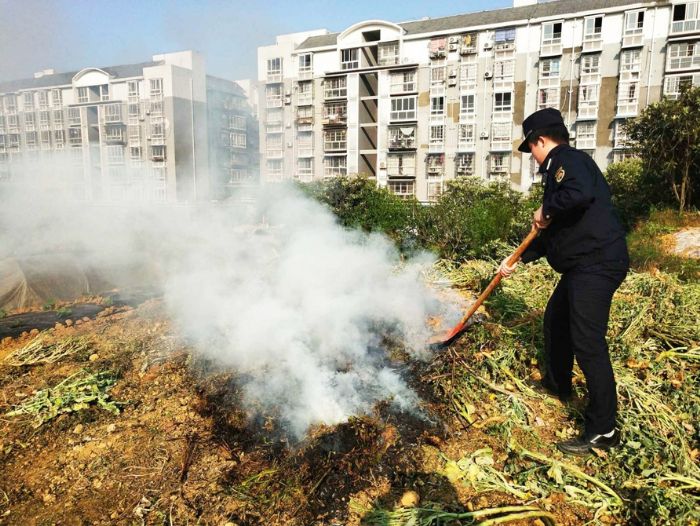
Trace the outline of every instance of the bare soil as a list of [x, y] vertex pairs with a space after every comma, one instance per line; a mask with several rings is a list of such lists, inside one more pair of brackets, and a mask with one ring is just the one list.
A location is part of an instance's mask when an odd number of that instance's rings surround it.
[[[235, 371], [216, 372], [181, 343], [157, 300], [148, 300], [136, 308], [126, 305], [110, 307], [68, 326], [54, 323], [42, 334], [56, 340], [76, 334], [90, 337], [92, 351], [53, 364], [13, 367], [2, 363], [4, 357], [33, 338], [30, 330], [46, 328], [42, 311], [4, 319], [0, 328], [20, 319], [23, 331], [7, 333], [0, 347], [0, 525], [129, 525], [133, 524], [272, 525], [360, 525], [364, 509], [377, 504], [390, 509], [397, 505], [406, 490], [416, 490], [422, 503], [437, 502], [447, 509], [477, 509], [516, 503], [515, 497], [495, 492], [477, 494], [466, 485], [452, 484], [438, 471], [444, 457], [456, 459], [481, 447], [492, 446], [496, 462], [503, 461], [504, 444], [478, 426], [465, 427], [452, 416], [445, 402], [430, 389], [431, 363], [408, 364], [408, 378], [426, 402], [419, 414], [396, 414], [380, 404], [374, 413], [334, 427], [318, 426], [302, 443], [291, 443], [271, 415], [252, 415], [241, 406]], [[8, 411], [37, 391], [53, 385], [83, 368], [93, 371], [112, 371], [119, 379], [109, 394], [123, 405], [119, 416], [95, 407], [62, 415], [34, 429], [31, 420], [5, 416]], [[541, 419], [537, 424], [542, 441], [555, 439], [550, 430], [558, 428], [565, 416], [558, 402], [546, 399], [536, 408]], [[590, 511], [576, 507], [555, 495], [546, 503], [560, 525], [580, 525], [590, 518]]]

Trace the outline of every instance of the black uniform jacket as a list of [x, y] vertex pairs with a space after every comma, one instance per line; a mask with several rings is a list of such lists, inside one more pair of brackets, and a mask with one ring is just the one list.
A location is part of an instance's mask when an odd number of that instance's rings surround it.
[[552, 149], [540, 167], [544, 182], [543, 215], [552, 222], [531, 245], [521, 258], [526, 263], [545, 255], [552, 268], [561, 273], [577, 268], [581, 268], [600, 263], [607, 263], [616, 268], [628, 269], [629, 261], [624, 232], [611, 203], [610, 189], [599, 168], [589, 155], [566, 144], [561, 144]]

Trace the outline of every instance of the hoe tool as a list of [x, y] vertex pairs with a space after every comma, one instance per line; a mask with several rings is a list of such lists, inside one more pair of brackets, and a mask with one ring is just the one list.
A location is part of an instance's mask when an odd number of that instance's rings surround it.
[[[441, 349], [453, 343], [462, 333], [467, 328], [467, 323], [472, 316], [500, 282], [502, 278], [501, 274], [497, 273], [486, 288], [468, 310], [459, 323], [448, 332], [433, 338], [427, 343], [431, 349]], [[508, 265], [511, 266], [519, 260], [524, 252], [539, 233], [539, 229], [533, 225], [532, 229], [508, 260]]]

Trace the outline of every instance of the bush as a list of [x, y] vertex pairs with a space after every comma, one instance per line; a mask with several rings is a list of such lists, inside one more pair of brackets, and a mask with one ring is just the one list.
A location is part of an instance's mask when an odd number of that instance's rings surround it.
[[537, 198], [534, 194], [530, 197], [510, 188], [509, 184], [485, 184], [478, 179], [465, 178], [448, 182], [447, 190], [434, 206], [426, 208], [423, 213], [418, 215], [417, 234], [419, 244], [436, 252], [442, 257], [457, 260], [463, 260], [475, 257], [480, 258], [500, 258], [510, 251], [509, 244], [519, 242], [531, 226], [532, 211], [539, 205], [531, 202]]
[[659, 189], [644, 176], [642, 163], [641, 159], [633, 158], [610, 164], [605, 173], [605, 177], [611, 188], [613, 204], [618, 212], [623, 223], [628, 230], [633, 226], [637, 219], [648, 214], [650, 207], [655, 204], [659, 204]]

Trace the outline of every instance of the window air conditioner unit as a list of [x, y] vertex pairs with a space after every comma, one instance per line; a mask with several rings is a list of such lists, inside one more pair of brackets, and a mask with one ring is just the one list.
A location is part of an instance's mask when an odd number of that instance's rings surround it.
[[287, 148], [291, 148], [293, 145], [293, 143], [291, 142], [287, 142]]
[[571, 131], [569, 134], [570, 139], [575, 139], [576, 137], [576, 133], [575, 131]]
[[451, 44], [458, 44], [459, 42], [460, 37], [456, 36], [451, 36], [448, 41], [450, 45]]
[[488, 139], [489, 135], [488, 131], [482, 131], [480, 134], [480, 138], [483, 139]]
[[493, 77], [493, 73], [490, 71], [486, 71], [484, 74], [484, 78], [487, 79], [491, 79]]
[[452, 78], [450, 78], [448, 82], [448, 86], [456, 86], [457, 84], [457, 83], [456, 79]]
[[484, 42], [483, 49], [486, 50], [491, 50], [493, 47], [493, 42], [489, 41], [485, 41], [487, 42]]
[[457, 75], [457, 70], [455, 69], [451, 69], [449, 72], [449, 77], [451, 78], [455, 78]]
[[384, 162], [380, 162], [379, 167], [381, 169], [386, 169], [386, 163]]

